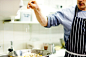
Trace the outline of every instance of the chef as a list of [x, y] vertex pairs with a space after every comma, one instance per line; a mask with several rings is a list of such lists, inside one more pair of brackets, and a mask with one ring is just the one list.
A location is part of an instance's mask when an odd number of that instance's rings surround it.
[[[64, 28], [64, 36], [65, 46], [66, 52], [65, 53], [65, 57], [86, 57], [86, 48], [85, 44], [86, 40], [86, 0], [77, 0], [77, 5], [75, 6], [64, 9], [63, 9], [60, 11], [58, 11], [54, 14], [48, 15], [47, 17], [42, 14], [41, 10], [36, 1], [37, 0], [31, 0], [28, 2], [27, 9], [29, 9], [30, 8], [34, 10], [35, 16], [36, 14], [37, 19], [42, 26], [49, 28], [52, 26], [59, 26], [57, 25], [62, 24]], [[45, 13], [46, 15], [46, 12]]]

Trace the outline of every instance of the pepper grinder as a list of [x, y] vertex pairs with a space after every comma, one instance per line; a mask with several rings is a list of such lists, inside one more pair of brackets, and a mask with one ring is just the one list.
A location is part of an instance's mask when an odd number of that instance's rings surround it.
[[11, 41], [11, 46], [8, 50], [9, 52], [8, 56], [11, 57], [9, 56], [13, 56], [13, 41]]

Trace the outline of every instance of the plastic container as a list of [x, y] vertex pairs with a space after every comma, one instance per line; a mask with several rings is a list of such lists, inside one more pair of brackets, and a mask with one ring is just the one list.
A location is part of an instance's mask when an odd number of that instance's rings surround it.
[[20, 21], [25, 21], [29, 22], [33, 20], [31, 20], [32, 13], [31, 15], [31, 10], [21, 10], [20, 15]]

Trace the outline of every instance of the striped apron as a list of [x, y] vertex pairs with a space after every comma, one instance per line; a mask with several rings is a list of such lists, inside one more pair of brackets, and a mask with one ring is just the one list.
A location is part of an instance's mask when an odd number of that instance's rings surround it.
[[86, 57], [86, 46], [85, 48], [86, 45], [85, 44], [86, 32], [85, 33], [86, 28], [85, 23], [86, 25], [86, 20], [82, 18], [77, 17], [78, 7], [76, 5], [75, 12], [75, 13], [72, 25], [71, 34], [70, 32], [69, 38], [66, 43], [65, 46], [66, 44], [66, 50], [65, 57]]

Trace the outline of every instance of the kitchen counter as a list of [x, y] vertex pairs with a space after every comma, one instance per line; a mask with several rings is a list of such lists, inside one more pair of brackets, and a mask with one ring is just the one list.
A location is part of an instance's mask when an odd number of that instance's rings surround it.
[[59, 49], [61, 50], [57, 50], [55, 54], [50, 55], [50, 57], [64, 57], [65, 53], [65, 49]]
[[[64, 57], [65, 53], [65, 49], [59, 49], [61, 50], [57, 50], [56, 53], [53, 54], [48, 57]], [[7, 54], [0, 54], [0, 57], [8, 57]]]
[[0, 54], [0, 57], [8, 57], [8, 55], [6, 54]]

